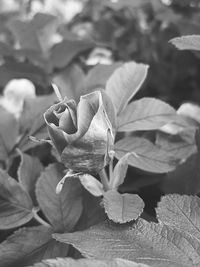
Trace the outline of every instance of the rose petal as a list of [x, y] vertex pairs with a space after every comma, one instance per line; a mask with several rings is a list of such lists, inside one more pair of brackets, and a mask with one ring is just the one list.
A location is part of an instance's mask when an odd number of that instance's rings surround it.
[[[92, 100], [89, 107], [93, 110], [89, 109], [93, 117], [90, 122], [89, 128], [82, 137], [78, 139], [69, 146], [69, 145], [62, 151], [61, 159], [66, 166], [76, 171], [96, 173], [105, 167], [110, 159], [109, 150], [113, 149], [114, 137], [112, 133], [112, 127], [104, 108], [101, 92], [95, 92], [95, 97], [98, 96], [98, 104], [95, 98], [91, 98]], [[86, 102], [91, 99], [86, 94], [87, 99]], [[108, 135], [108, 130], [112, 134]], [[87, 119], [90, 117], [88, 115]], [[84, 95], [83, 99], [84, 100]]]
[[69, 108], [66, 108], [65, 111], [60, 114], [61, 116], [59, 120], [59, 128], [61, 129], [68, 134], [72, 134], [76, 132], [77, 130], [74, 125], [72, 120], [71, 115], [69, 111]]
[[64, 131], [61, 129], [59, 129], [59, 120], [57, 116], [55, 114], [59, 109], [59, 107], [62, 111], [63, 107], [64, 106], [68, 105], [70, 106], [70, 110], [74, 107], [75, 110], [76, 105], [74, 101], [73, 100], [69, 100], [65, 99], [63, 101], [51, 106], [44, 114], [44, 118], [47, 125], [49, 135], [54, 145], [59, 153], [61, 154], [64, 149], [68, 144], [68, 137], [67, 139], [68, 134], [65, 134], [64, 136]]

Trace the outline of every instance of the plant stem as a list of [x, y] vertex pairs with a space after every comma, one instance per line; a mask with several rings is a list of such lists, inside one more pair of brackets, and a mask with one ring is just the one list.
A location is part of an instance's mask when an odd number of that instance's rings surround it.
[[109, 186], [109, 182], [108, 177], [106, 173], [105, 169], [102, 169], [99, 173], [100, 178], [101, 180], [101, 184], [102, 182], [105, 191], [108, 191], [110, 189]]
[[50, 224], [49, 224], [44, 220], [37, 214], [38, 210], [37, 208], [33, 208], [32, 213], [33, 211], [34, 218], [36, 221], [43, 225], [47, 227], [51, 227]]
[[114, 177], [113, 168], [113, 158], [112, 158], [109, 164], [109, 184], [111, 185], [113, 181]]

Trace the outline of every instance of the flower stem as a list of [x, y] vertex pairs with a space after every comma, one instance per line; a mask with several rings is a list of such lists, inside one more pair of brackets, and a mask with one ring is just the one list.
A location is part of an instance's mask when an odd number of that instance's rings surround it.
[[110, 189], [109, 184], [108, 176], [107, 175], [105, 169], [102, 169], [99, 173], [100, 178], [101, 180], [101, 184], [102, 182], [105, 191], [108, 191]]
[[33, 208], [33, 211], [32, 209], [34, 219], [41, 224], [47, 227], [51, 227], [50, 224], [49, 224], [38, 215], [37, 213], [39, 209], [35, 208]]

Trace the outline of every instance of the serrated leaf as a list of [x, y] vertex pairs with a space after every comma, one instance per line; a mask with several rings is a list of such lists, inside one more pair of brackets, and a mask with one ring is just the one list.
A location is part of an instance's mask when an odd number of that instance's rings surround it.
[[64, 234], [54, 234], [53, 236], [56, 240], [72, 245], [81, 252], [81, 254], [88, 258], [96, 258], [104, 260], [109, 260], [117, 257], [142, 263], [155, 267], [181, 267], [198, 266], [200, 262], [199, 245], [198, 241], [187, 236], [187, 238], [177, 231], [161, 223], [149, 223], [145, 220], [139, 219], [138, 223], [131, 226], [125, 225], [121, 226], [117, 225], [113, 225], [109, 222], [96, 225], [84, 231]]
[[115, 259], [111, 261], [104, 261], [96, 260], [82, 259], [76, 260], [69, 258], [59, 258], [51, 260], [46, 260], [31, 267], [95, 267], [93, 266], [98, 267], [149, 267], [146, 265], [142, 264], [138, 264], [134, 262], [121, 259]]
[[29, 156], [28, 154], [22, 153], [20, 150], [19, 152], [21, 157], [21, 161], [20, 165], [18, 169], [18, 178], [19, 182], [23, 188], [31, 197], [34, 203], [36, 204], [35, 189], [35, 185], [38, 178], [40, 174], [43, 169], [43, 165], [41, 163], [38, 158]]
[[149, 130], [153, 130], [158, 129], [162, 126], [166, 124], [175, 117], [176, 113], [176, 112], [171, 106], [164, 102], [160, 100], [152, 98], [142, 98], [142, 99], [132, 102], [128, 105], [120, 115], [118, 118], [118, 125], [117, 130], [120, 131], [132, 131]]
[[15, 144], [17, 140], [19, 130], [19, 126], [17, 121], [13, 115], [5, 110], [4, 108], [0, 107], [0, 159], [1, 161], [5, 161], [7, 158], [10, 151], [11, 151]]
[[71, 231], [76, 224], [80, 217], [82, 212], [82, 206], [81, 187], [80, 183], [78, 179], [66, 179], [62, 191], [58, 194], [56, 194], [56, 187], [59, 181], [63, 178], [65, 170], [62, 164], [53, 164], [48, 166], [44, 172], [41, 175], [36, 185], [36, 196], [39, 204], [41, 208], [45, 215], [56, 231]]
[[32, 219], [33, 215], [32, 211], [33, 205], [31, 199], [27, 193], [22, 188], [18, 182], [14, 179], [10, 177], [7, 173], [2, 170], [0, 170], [0, 229], [8, 229], [17, 227], [22, 225], [26, 223]]
[[126, 63], [121, 67], [117, 69], [116, 69], [107, 82], [106, 87], [106, 91], [107, 93], [110, 97], [115, 107], [117, 115], [119, 115], [123, 110], [131, 99], [138, 91], [143, 83], [147, 75], [148, 67], [148, 65], [143, 64], [139, 64], [135, 62], [128, 62], [130, 63]]
[[195, 196], [180, 195], [172, 194], [174, 195], [169, 195], [162, 197], [161, 202], [159, 202], [157, 210], [158, 216], [161, 221], [165, 224], [177, 229], [181, 232], [190, 234], [192, 237], [196, 238], [200, 243], [200, 219], [199, 221], [200, 215], [200, 201], [199, 197]]
[[177, 47], [178, 49], [183, 50], [195, 50], [199, 51], [200, 49], [200, 35], [188, 35], [184, 36], [171, 39], [170, 42], [171, 43]]
[[23, 228], [15, 232], [6, 240], [0, 244], [0, 262], [2, 267], [13, 267], [17, 266], [24, 267], [28, 265], [33, 264], [40, 261], [44, 259], [48, 259], [58, 257], [63, 257], [67, 256], [68, 250], [68, 245], [63, 244], [56, 242], [52, 238], [52, 233], [53, 233], [52, 229], [42, 226], [35, 226], [37, 227]]
[[104, 194], [103, 199], [103, 203], [104, 207], [109, 219], [117, 223], [124, 223], [129, 222], [138, 218], [143, 211], [144, 207], [144, 203], [143, 201], [138, 195], [134, 194], [130, 194], [124, 193], [126, 194], [121, 194], [114, 190], [109, 190]]
[[117, 159], [119, 159], [128, 153], [131, 153], [128, 158], [128, 162], [130, 165], [149, 172], [162, 173], [168, 172], [173, 170], [177, 164], [177, 159], [173, 157], [173, 154], [165, 151], [161, 149], [146, 139], [137, 137], [128, 137], [123, 139], [122, 139], [115, 144], [115, 155]]
[[103, 186], [96, 178], [89, 174], [85, 174], [83, 175], [79, 175], [79, 179], [81, 183], [87, 191], [89, 191], [92, 195], [97, 196], [102, 196], [104, 192], [103, 187]]
[[81, 53], [91, 49], [95, 46], [95, 44], [91, 42], [83, 40], [63, 40], [62, 42], [57, 44], [52, 47], [51, 52], [51, 61], [52, 65], [56, 68], [61, 68], [65, 67], [69, 65], [73, 59]]

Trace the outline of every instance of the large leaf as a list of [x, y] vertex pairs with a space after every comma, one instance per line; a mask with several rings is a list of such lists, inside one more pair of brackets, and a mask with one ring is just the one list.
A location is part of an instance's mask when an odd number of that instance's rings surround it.
[[0, 160], [2, 161], [6, 161], [10, 151], [11, 151], [15, 144], [17, 140], [19, 128], [18, 123], [14, 116], [1, 107], [0, 108]]
[[53, 232], [51, 228], [46, 227], [42, 226], [35, 226], [37, 227], [23, 228], [17, 231], [6, 240], [0, 244], [0, 262], [2, 267], [13, 267], [18, 266], [23, 267], [40, 261], [44, 259], [48, 259], [58, 257], [63, 257], [67, 256], [68, 250], [68, 245], [56, 242], [51, 237]]
[[130, 63], [126, 63], [121, 67], [114, 71], [114, 72], [111, 76], [107, 82], [106, 86], [106, 90], [108, 94], [112, 100], [114, 105], [116, 109], [116, 114], [120, 114], [126, 106], [131, 98], [137, 93], [145, 79], [147, 74], [148, 69], [148, 65], [140, 64], [139, 64], [135, 62], [128, 62]]
[[195, 50], [199, 51], [200, 49], [200, 35], [187, 35], [185, 36], [179, 37], [171, 39], [170, 42], [178, 48], [178, 49], [183, 50]]
[[200, 243], [200, 201], [199, 197], [195, 196], [191, 196], [183, 195], [184, 196], [173, 194], [175, 195], [168, 195], [163, 197], [158, 205], [158, 206], [157, 210], [159, 219], [166, 224], [180, 230], [180, 232], [187, 233], [196, 238]]
[[129, 157], [128, 158], [128, 163], [133, 166], [138, 168], [149, 172], [162, 173], [172, 171], [175, 167], [177, 163], [177, 159], [173, 157], [173, 154], [161, 149], [146, 139], [137, 137], [128, 137], [123, 139], [122, 139], [115, 144], [115, 156], [119, 159], [125, 155], [125, 154], [130, 153]]
[[144, 206], [144, 202], [143, 201], [138, 195], [134, 194], [119, 194], [117, 191], [113, 190], [109, 190], [104, 194], [103, 199], [103, 204], [106, 212], [109, 218], [113, 221], [117, 223], [125, 223], [137, 219], [143, 211]]
[[19, 182], [26, 192], [28, 192], [35, 204], [36, 204], [35, 191], [35, 185], [38, 178], [40, 174], [43, 169], [43, 165], [41, 163], [38, 158], [29, 156], [28, 154], [23, 153], [19, 151], [21, 157], [21, 161], [20, 165], [18, 169], [18, 176]]
[[51, 50], [51, 61], [53, 66], [57, 68], [62, 68], [68, 66], [75, 57], [79, 55], [79, 54], [91, 49], [95, 46], [95, 44], [91, 42], [83, 40], [63, 40], [62, 42], [55, 45], [54, 46]]
[[139, 264], [138, 264], [134, 262], [121, 259], [115, 259], [111, 261], [110, 261], [90, 260], [86, 259], [75, 260], [70, 258], [57, 258], [59, 259], [47, 260], [46, 260], [31, 267], [95, 267], [93, 266], [98, 267], [148, 267], [147, 265]]
[[137, 224], [130, 226], [126, 225], [122, 226], [117, 225], [113, 225], [109, 222], [100, 224], [83, 231], [65, 234], [55, 234], [53, 235], [58, 241], [71, 244], [81, 252], [85, 256], [88, 258], [108, 259], [109, 260], [118, 257], [125, 259], [148, 264], [153, 267], [180, 267], [199, 266], [200, 260], [199, 243], [194, 239], [188, 236], [187, 237], [175, 230], [161, 223], [148, 223], [147, 221], [140, 219]]
[[171, 106], [164, 102], [160, 100], [152, 98], [143, 98], [141, 99], [130, 103], [120, 115], [118, 119], [118, 128], [117, 126], [118, 131], [129, 131], [150, 130], [158, 129], [162, 126], [166, 124], [175, 117], [176, 113], [174, 109]]
[[23, 190], [19, 183], [14, 179], [10, 177], [7, 173], [2, 170], [0, 170], [0, 229], [7, 229], [17, 227], [26, 223], [32, 219], [33, 217], [32, 211], [33, 205], [31, 199], [27, 193], [27, 192]]
[[59, 182], [64, 176], [66, 171], [61, 164], [52, 164], [46, 168], [46, 169], [41, 175], [36, 185], [36, 194], [38, 202], [41, 208], [45, 215], [56, 231], [71, 231], [76, 224], [79, 219], [82, 212], [82, 207], [81, 186], [79, 180], [70, 178], [65, 181], [62, 191], [58, 194], [56, 194], [56, 187]]

